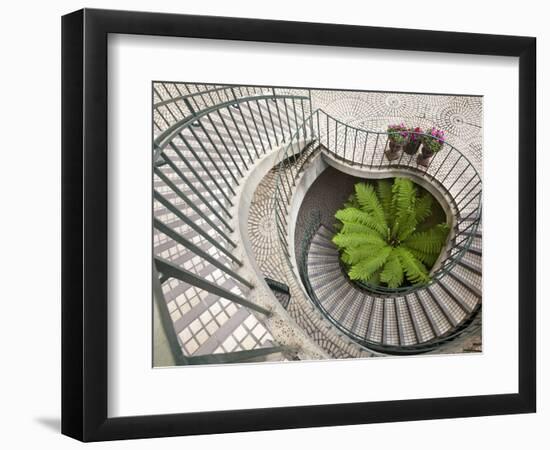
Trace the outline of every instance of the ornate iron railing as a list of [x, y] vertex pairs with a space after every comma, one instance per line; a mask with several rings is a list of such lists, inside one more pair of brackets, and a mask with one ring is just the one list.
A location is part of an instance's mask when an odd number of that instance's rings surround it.
[[[385, 173], [394, 170], [402, 170], [426, 179], [451, 199], [457, 221], [448, 255], [432, 275], [432, 282], [445, 275], [469, 248], [481, 220], [481, 179], [467, 157], [448, 143], [434, 156], [427, 167], [415, 165], [414, 157], [403, 154], [398, 160], [388, 161], [385, 156], [388, 140], [387, 133], [364, 130], [348, 126], [320, 110], [312, 112], [309, 92], [304, 95], [293, 95], [283, 89], [247, 88], [216, 86], [197, 92], [185, 92], [175, 87], [156, 87], [166, 92], [155, 92], [154, 117], [155, 135], [153, 153], [155, 184], [154, 201], [163, 208], [165, 217], [176, 217], [184, 227], [176, 228], [163, 217], [155, 217], [154, 227], [164, 238], [181, 246], [189, 253], [200, 257], [206, 266], [220, 271], [244, 292], [254, 286], [237, 272], [243, 262], [233, 254], [237, 244], [232, 240], [231, 211], [237, 186], [256, 161], [277, 146], [283, 146], [276, 160], [277, 176], [274, 199], [277, 234], [287, 261], [291, 265], [291, 247], [288, 242], [288, 213], [296, 182], [310, 157], [318, 151], [340, 163], [366, 171]], [[177, 262], [157, 255], [154, 260], [162, 282], [174, 278], [263, 314], [270, 314], [265, 309], [248, 301], [245, 294], [205, 278], [206, 269], [195, 271], [180, 266]], [[308, 293], [315, 303], [315, 293]]]
[[[232, 213], [237, 187], [256, 161], [278, 146], [289, 141], [294, 132], [311, 112], [309, 96], [279, 93], [274, 89], [237, 88], [224, 86], [179, 96], [174, 94], [175, 86], [164, 91], [163, 99], [154, 104], [154, 116], [163, 123], [156, 127], [153, 145], [154, 198], [155, 214], [153, 225], [156, 231], [154, 262], [161, 286], [174, 280], [196, 288], [195, 295], [204, 292], [245, 307], [253, 314], [268, 317], [272, 311], [249, 300], [246, 294], [255, 284], [238, 272], [243, 263], [234, 253], [237, 243], [233, 240]], [[227, 354], [221, 359], [217, 357], [182, 357], [181, 350], [173, 356], [178, 363], [234, 362], [283, 351], [283, 347], [275, 346], [266, 350]], [[166, 302], [162, 299], [158, 303], [163, 309], [163, 316], [169, 318]], [[173, 330], [168, 329], [166, 334], [177, 341]], [[164, 297], [160, 286], [154, 297]], [[248, 92], [253, 96], [242, 96]], [[157, 91], [154, 96], [162, 97]]]
[[364, 283], [364, 287], [378, 294], [402, 295], [424, 288], [447, 275], [469, 249], [479, 227], [482, 215], [482, 202], [481, 179], [476, 169], [467, 157], [448, 142], [444, 143], [442, 149], [435, 154], [426, 166], [418, 165], [416, 155], [409, 155], [403, 152], [398, 159], [390, 160], [387, 156], [389, 141], [388, 133], [360, 129], [343, 123], [320, 110], [316, 110], [298, 129], [287, 147], [280, 151], [279, 162], [287, 170], [281, 170], [277, 180], [274, 197], [278, 235], [287, 262], [292, 265], [287, 235], [287, 218], [292, 197], [291, 193], [297, 181], [299, 171], [293, 169], [296, 159], [293, 149], [293, 141], [298, 141], [309, 129], [309, 135], [313, 136], [319, 149], [327, 156], [352, 168], [358, 169], [358, 175], [367, 178], [373, 175], [403, 173], [412, 175], [426, 180], [444, 194], [454, 210], [455, 223], [445, 257], [431, 273], [431, 281], [426, 284], [391, 289]]
[[[481, 304], [479, 304], [467, 319], [444, 335], [436, 339], [423, 343], [405, 346], [399, 346], [384, 344], [367, 339], [365, 335], [360, 335], [344, 325], [332, 315], [319, 299], [309, 280], [308, 271], [308, 253], [313, 239], [321, 225], [321, 214], [319, 210], [314, 210], [309, 212], [309, 217], [304, 226], [303, 235], [297, 256], [298, 271], [303, 285], [310, 299], [322, 313], [336, 328], [362, 346], [380, 353], [400, 355], [407, 354], [418, 354], [433, 351], [460, 337], [463, 338], [466, 334], [472, 334], [481, 328]], [[341, 276], [345, 276], [343, 271]]]

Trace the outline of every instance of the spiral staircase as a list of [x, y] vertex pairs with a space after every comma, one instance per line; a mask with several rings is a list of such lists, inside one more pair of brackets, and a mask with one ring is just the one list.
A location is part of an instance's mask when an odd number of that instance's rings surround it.
[[[405, 155], [392, 162], [385, 157], [387, 134], [351, 126], [326, 112], [309, 90], [158, 82], [153, 84], [153, 203], [154, 362], [155, 366], [362, 357], [452, 351], [465, 338], [479, 332], [481, 317], [481, 180], [478, 170], [465, 153], [448, 142], [426, 167], [417, 165], [414, 156]], [[390, 290], [352, 284], [340, 267], [337, 251], [331, 242], [333, 231], [314, 214], [307, 226], [297, 229], [297, 214], [309, 187], [328, 166], [360, 178], [410, 177], [432, 191], [448, 211], [447, 218], [452, 230], [448, 245], [433, 270], [430, 284]], [[300, 245], [294, 245], [297, 234], [301, 236]]]

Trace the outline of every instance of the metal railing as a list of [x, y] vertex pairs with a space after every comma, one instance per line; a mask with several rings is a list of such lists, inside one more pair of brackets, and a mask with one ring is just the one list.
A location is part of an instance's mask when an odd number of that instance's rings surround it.
[[292, 266], [286, 230], [288, 225], [287, 218], [291, 202], [291, 191], [296, 184], [299, 171], [292, 166], [296, 163], [296, 156], [293, 149], [293, 141], [300, 141], [300, 129], [303, 136], [308, 129], [322, 153], [347, 166], [358, 169], [367, 177], [374, 172], [393, 174], [397, 171], [414, 175], [426, 180], [443, 192], [452, 206], [456, 220], [446, 257], [431, 274], [430, 283], [391, 289], [363, 282], [364, 287], [380, 294], [403, 295], [418, 289], [424, 288], [445, 276], [460, 260], [470, 247], [481, 221], [482, 203], [481, 178], [473, 165], [465, 155], [446, 141], [439, 152], [434, 154], [426, 167], [417, 163], [417, 155], [409, 155], [404, 152], [396, 159], [390, 160], [387, 155], [389, 144], [389, 133], [365, 130], [350, 126], [330, 116], [321, 110], [316, 110], [298, 129], [286, 149], [282, 149], [279, 157], [281, 168], [276, 184], [274, 199], [278, 236], [287, 262]]
[[[251, 97], [243, 96], [248, 90], [229, 87], [221, 87], [178, 97], [167, 89], [162, 100], [154, 105], [155, 116], [163, 118], [162, 126], [157, 127], [153, 144], [154, 199], [155, 213], [153, 225], [160, 239], [156, 239], [154, 263], [161, 284], [174, 280], [245, 307], [252, 313], [265, 317], [270, 315], [271, 311], [247, 299], [246, 291], [254, 287], [254, 282], [239, 274], [238, 268], [244, 263], [235, 254], [236, 243], [232, 237], [232, 208], [239, 183], [256, 161], [274, 148], [287, 142], [311, 111], [309, 96], [280, 94], [275, 89], [250, 89]], [[177, 250], [164, 256], [168, 248]], [[187, 262], [199, 258], [200, 264]]]
[[[309, 129], [309, 135], [315, 142], [314, 146], [326, 156], [337, 162], [359, 170], [357, 174], [363, 173], [367, 179], [374, 172], [391, 176], [401, 172], [425, 179], [443, 193], [452, 206], [456, 221], [445, 258], [432, 273], [430, 283], [394, 289], [368, 285], [362, 286], [375, 295], [403, 296], [419, 289], [424, 289], [446, 277], [469, 249], [477, 232], [481, 219], [482, 206], [481, 179], [477, 171], [467, 157], [449, 143], [445, 143], [439, 152], [434, 155], [426, 166], [417, 164], [417, 156], [403, 153], [396, 159], [389, 159], [387, 153], [389, 142], [388, 133], [365, 130], [349, 126], [317, 109], [302, 124], [286, 147], [279, 152], [279, 174], [276, 180], [274, 199], [276, 223], [280, 246], [287, 263], [291, 269], [293, 265], [287, 235], [288, 226], [287, 219], [291, 205], [293, 189], [296, 185], [303, 163], [296, 168], [298, 159], [293, 145], [300, 140], [299, 134], [305, 135]], [[371, 341], [343, 325], [326, 310], [312, 289], [307, 270], [307, 255], [311, 240], [320, 225], [320, 216], [314, 216], [305, 231], [299, 254], [296, 259], [298, 273], [310, 299], [330, 322], [343, 333], [361, 345], [380, 352], [400, 354], [407, 353], [413, 354], [430, 351], [460, 336], [478, 315], [481, 305], [477, 306], [466, 319], [448, 332], [428, 342], [405, 346], [394, 346]]]
[[[294, 187], [307, 161], [318, 151], [343, 164], [368, 171], [403, 170], [426, 179], [448, 195], [455, 209], [457, 221], [452, 245], [446, 258], [432, 277], [432, 282], [447, 273], [469, 248], [481, 220], [481, 179], [467, 157], [448, 143], [434, 156], [427, 167], [415, 165], [414, 157], [403, 154], [398, 160], [389, 160], [384, 156], [388, 143], [388, 133], [363, 130], [348, 126], [320, 110], [312, 111], [309, 92], [305, 95], [292, 95], [284, 90], [215, 86], [199, 92], [185, 92], [175, 83], [173, 87], [158, 86], [154, 108], [155, 134], [153, 153], [155, 184], [154, 201], [163, 208], [163, 215], [170, 218], [155, 217], [154, 226], [157, 231], [192, 254], [200, 257], [205, 264], [219, 270], [245, 290], [254, 286], [236, 272], [242, 261], [233, 254], [236, 244], [231, 237], [232, 208], [237, 185], [256, 161], [275, 147], [282, 145], [274, 169], [277, 173], [274, 198], [277, 235], [287, 261], [291, 265], [287, 220]], [[163, 282], [172, 277], [266, 315], [265, 309], [250, 304], [243, 296], [204, 278], [203, 273], [185, 269], [161, 257], [156, 257], [155, 262]], [[183, 225], [178, 228], [173, 226], [174, 218]], [[314, 302], [314, 293], [309, 293]]]
[[[308, 259], [309, 249], [313, 239], [321, 226], [321, 214], [319, 210], [310, 211], [309, 217], [304, 226], [303, 236], [297, 257], [298, 272], [303, 285], [310, 299], [322, 313], [325, 318], [344, 334], [362, 346], [381, 353], [400, 355], [407, 354], [418, 354], [433, 351], [448, 343], [466, 335], [466, 329], [469, 336], [481, 328], [481, 304], [477, 305], [470, 315], [461, 323], [456, 327], [450, 329], [447, 333], [426, 342], [403, 346], [383, 344], [370, 340], [364, 335], [359, 334], [344, 325], [338, 320], [333, 315], [323, 304], [319, 299], [311, 284], [308, 273]], [[343, 270], [341, 276], [345, 276]]]

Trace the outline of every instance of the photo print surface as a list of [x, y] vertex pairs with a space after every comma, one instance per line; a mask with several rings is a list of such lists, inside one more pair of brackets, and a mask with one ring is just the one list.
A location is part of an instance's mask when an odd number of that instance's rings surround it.
[[483, 97], [474, 95], [428, 94], [157, 81], [152, 83], [153, 295], [153, 367], [194, 365], [327, 360], [482, 352], [482, 161]]

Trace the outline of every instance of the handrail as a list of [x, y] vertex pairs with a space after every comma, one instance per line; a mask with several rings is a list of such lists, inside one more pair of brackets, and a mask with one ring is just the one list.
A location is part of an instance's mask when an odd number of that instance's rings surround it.
[[[229, 90], [234, 87], [224, 85], [216, 88], [201, 90], [203, 91], [198, 91], [163, 100], [153, 104], [153, 107], [156, 108], [170, 104], [176, 102], [180, 100], [188, 99], [196, 97], [200, 97], [207, 94], [218, 93], [224, 91]], [[154, 88], [159, 98], [163, 98], [158, 91]], [[162, 84], [165, 89], [166, 89], [163, 82]]]
[[[366, 287], [376, 293], [383, 294], [397, 294], [401, 295], [425, 288], [447, 275], [470, 248], [481, 220], [482, 202], [480, 186], [477, 192], [473, 190], [481, 184], [481, 179], [476, 169], [467, 157], [448, 142], [444, 143], [443, 148], [433, 156], [428, 166], [424, 169], [411, 165], [413, 157], [405, 157], [403, 153], [397, 162], [389, 161], [385, 163], [385, 153], [388, 143], [388, 132], [367, 130], [350, 126], [331, 116], [318, 108], [304, 121], [286, 147], [281, 150], [281, 161], [292, 161], [292, 155], [288, 153], [292, 147], [294, 139], [298, 139], [300, 131], [310, 128], [322, 151], [350, 165], [373, 170], [392, 169], [409, 169], [438, 183], [445, 189], [445, 182], [455, 168], [462, 169], [460, 177], [469, 170], [471, 176], [455, 198], [450, 190], [455, 186], [457, 180], [452, 181], [448, 194], [454, 201], [459, 214], [452, 243], [448, 256], [440, 264], [438, 269], [432, 273], [430, 282], [423, 284], [391, 289], [366, 283]], [[291, 170], [291, 181], [284, 170], [285, 180], [280, 173], [276, 181], [274, 204], [277, 210], [275, 214], [279, 239], [288, 263], [292, 266], [286, 236], [284, 231], [286, 224], [285, 218], [290, 200], [288, 193], [297, 180]], [[452, 154], [455, 159], [451, 169], [446, 172], [441, 170]], [[362, 133], [364, 145], [357, 154], [357, 135]], [[354, 135], [354, 147], [347, 152], [348, 135]], [[338, 129], [341, 125], [343, 129], [344, 139], [343, 150], [338, 135]], [[375, 142], [373, 150], [368, 152], [368, 141], [371, 134]], [[473, 191], [473, 195], [464, 206], [463, 210], [458, 207]], [[472, 222], [464, 229], [459, 229], [466, 219]], [[429, 173], [437, 159], [440, 163]], [[367, 153], [370, 157], [370, 162], [364, 163]], [[360, 156], [360, 162], [356, 161], [355, 155]], [[470, 210], [465, 208], [474, 202]], [[423, 133], [415, 133], [420, 136], [427, 135]], [[333, 127], [333, 136], [329, 135]], [[350, 153], [353, 158], [346, 158]], [[460, 197], [465, 189], [466, 194]], [[377, 145], [383, 140], [383, 145]], [[458, 242], [459, 236], [463, 239]]]
[[155, 149], [164, 149], [172, 139], [177, 136], [177, 134], [194, 122], [206, 115], [210, 114], [212, 112], [226, 108], [232, 105], [243, 103], [248, 103], [252, 101], [267, 100], [288, 99], [309, 100], [309, 98], [304, 96], [278, 95], [262, 95], [260, 96], [256, 96], [239, 98], [224, 102], [197, 112], [194, 115], [185, 117], [181, 120], [172, 125], [165, 130], [153, 141]]
[[[161, 275], [158, 281], [162, 283], [170, 278], [176, 279], [209, 293], [245, 307], [262, 321], [272, 314], [271, 310], [247, 299], [245, 290], [254, 288], [254, 284], [238, 270], [243, 264], [241, 257], [232, 251], [236, 244], [231, 237], [232, 199], [237, 187], [251, 164], [265, 155], [267, 150], [287, 141], [312, 108], [308, 97], [293, 95], [257, 95], [252, 97], [235, 98], [201, 109], [192, 110], [192, 115], [186, 115], [187, 109], [180, 110], [180, 115], [171, 114], [172, 120], [178, 120], [153, 141], [153, 158], [155, 179], [161, 184], [152, 191], [162, 215], [154, 218], [154, 228], [163, 235], [162, 242], [169, 242], [184, 247], [189, 255], [197, 255], [206, 265], [202, 268], [180, 266], [181, 255], [176, 259], [167, 259], [161, 254], [154, 257], [155, 265]], [[229, 289], [231, 285], [208, 276], [213, 270], [220, 271], [236, 286], [239, 290]], [[164, 212], [176, 218], [188, 228], [180, 229], [162, 217]], [[166, 302], [160, 302], [163, 313], [169, 317]], [[201, 242], [195, 241], [187, 230], [195, 231]], [[190, 214], [186, 214], [179, 204], [183, 202]], [[167, 126], [171, 123], [159, 111]], [[215, 249], [216, 256], [209, 251]], [[244, 108], [237, 105], [248, 104]]]
[[[234, 92], [238, 90], [240, 98], [251, 97], [250, 91], [251, 89], [255, 96], [257, 92], [274, 91], [279, 88], [256, 86], [226, 85], [212, 85], [204, 84], [204, 86], [215, 86], [215, 87], [185, 94], [181, 94], [178, 84], [181, 83], [171, 82], [153, 83], [162, 85], [165, 90], [169, 92], [165, 85], [168, 84], [172, 84], [181, 95], [162, 100], [153, 104], [154, 109], [174, 103], [180, 100], [193, 99], [200, 96], [203, 101], [202, 97], [207, 95], [212, 99], [212, 94], [216, 94], [219, 100], [221, 99], [220, 92], [223, 92], [226, 97], [238, 98]], [[163, 98], [154, 85], [153, 89], [159, 98]], [[231, 96], [225, 93], [225, 91], [231, 91]], [[243, 95], [242, 89], [246, 91], [245, 95]], [[219, 103], [212, 102], [212, 106]], [[310, 95], [307, 96], [310, 100]]]

